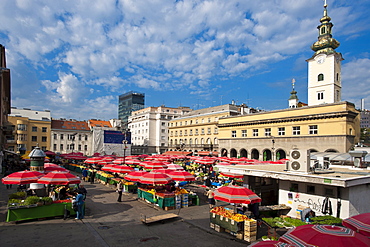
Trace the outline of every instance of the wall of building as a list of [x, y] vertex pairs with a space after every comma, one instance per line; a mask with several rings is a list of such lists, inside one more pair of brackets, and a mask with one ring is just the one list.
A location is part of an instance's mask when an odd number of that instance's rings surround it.
[[361, 184], [363, 185], [354, 186], [349, 188], [349, 215], [348, 217], [356, 215], [363, 213], [367, 213], [369, 212], [370, 202], [369, 189], [370, 191], [370, 184]]
[[[337, 208], [337, 187], [328, 185], [323, 185], [307, 183], [296, 182], [286, 181], [279, 181], [279, 204], [284, 204], [292, 208], [288, 214], [289, 216], [298, 218], [299, 214], [297, 212], [298, 206], [309, 207], [315, 212], [317, 216], [322, 215], [322, 208], [323, 202], [326, 196], [328, 196], [331, 203], [332, 207], [333, 216], [336, 216]], [[343, 218], [348, 218], [348, 203], [345, 203], [346, 200], [342, 200], [341, 214], [340, 217]], [[307, 192], [307, 186], [315, 186], [315, 193], [313, 194]], [[292, 191], [292, 183], [298, 184], [298, 191]], [[327, 193], [329, 189], [331, 193]]]

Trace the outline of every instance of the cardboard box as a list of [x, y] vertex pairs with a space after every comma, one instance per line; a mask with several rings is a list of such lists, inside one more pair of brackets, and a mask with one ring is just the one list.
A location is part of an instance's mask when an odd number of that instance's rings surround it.
[[173, 210], [176, 208], [173, 206], [169, 206], [171, 207], [165, 206], [165, 210], [167, 211], [169, 210]]
[[210, 228], [215, 229], [215, 224], [214, 223], [210, 223]]

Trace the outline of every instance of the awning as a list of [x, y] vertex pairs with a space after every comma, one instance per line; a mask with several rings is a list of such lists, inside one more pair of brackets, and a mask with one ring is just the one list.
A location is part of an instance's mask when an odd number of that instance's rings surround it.
[[192, 154], [192, 152], [178, 151], [168, 151], [162, 154], [163, 155], [183, 155], [187, 156]]
[[200, 156], [207, 156], [211, 154], [213, 156], [218, 156], [218, 152], [204, 151], [199, 151], [196, 153]]
[[19, 154], [15, 152], [7, 150], [4, 150], [4, 152], [14, 155], [20, 156], [19, 155]]

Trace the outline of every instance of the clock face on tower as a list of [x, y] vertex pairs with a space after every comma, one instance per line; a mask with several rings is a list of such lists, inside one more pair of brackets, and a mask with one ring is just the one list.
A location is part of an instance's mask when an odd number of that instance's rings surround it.
[[325, 57], [324, 56], [320, 56], [316, 58], [316, 62], [319, 64], [321, 64], [325, 62]]

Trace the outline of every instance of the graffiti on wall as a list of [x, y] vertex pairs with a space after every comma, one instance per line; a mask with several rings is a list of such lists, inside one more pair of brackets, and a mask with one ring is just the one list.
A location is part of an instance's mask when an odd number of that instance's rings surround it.
[[321, 202], [320, 198], [308, 198], [305, 200], [300, 198], [299, 194], [297, 192], [297, 195], [295, 197], [294, 202], [298, 203], [311, 208], [312, 210], [317, 212], [321, 211], [322, 206], [322, 202]]

